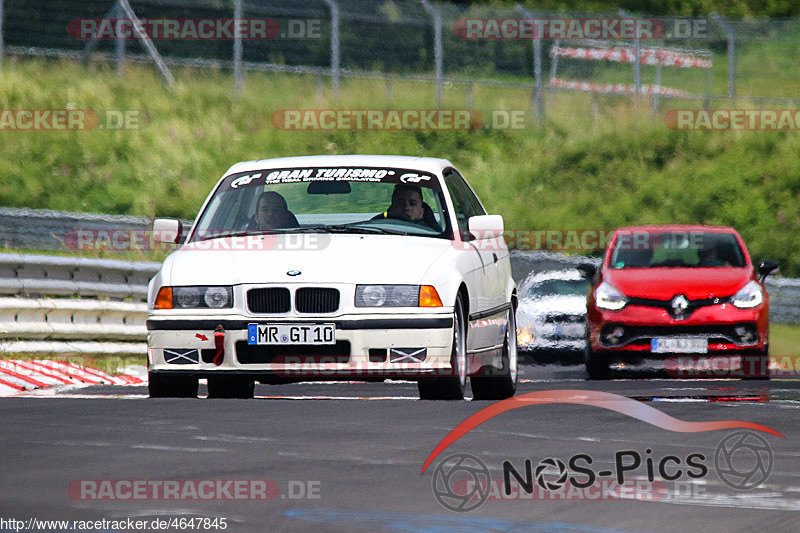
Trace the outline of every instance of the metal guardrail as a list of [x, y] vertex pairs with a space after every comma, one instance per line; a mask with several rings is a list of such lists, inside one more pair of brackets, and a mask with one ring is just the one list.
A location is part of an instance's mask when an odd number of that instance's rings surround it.
[[31, 354], [145, 354], [147, 282], [160, 268], [160, 263], [110, 260], [27, 254], [3, 253], [0, 257], [0, 293], [17, 297], [0, 297], [0, 337], [9, 340], [0, 341], [0, 353]]
[[52, 295], [67, 296], [116, 298], [120, 299], [129, 298], [140, 301], [146, 299], [148, 280], [160, 269], [160, 262], [141, 262], [71, 257], [8, 253], [1, 253], [0, 258], [0, 294], [7, 294], [23, 296], [48, 296]]
[[113, 215], [88, 214], [42, 209], [16, 208], [0, 207], [0, 245], [17, 249], [50, 250], [65, 250], [65, 237], [69, 232], [77, 229], [92, 230], [147, 230], [152, 228], [152, 220], [140, 217]]
[[766, 281], [766, 285], [770, 298], [770, 320], [774, 322], [800, 324], [800, 279], [776, 277], [768, 277]]
[[[149, 232], [152, 228], [153, 220], [148, 218], [122, 215], [112, 215], [70, 212], [42, 209], [0, 207], [0, 246], [15, 249], [70, 251], [68, 235], [79, 230], [90, 232], [107, 231], [128, 231]], [[185, 229], [191, 228], [193, 221], [186, 220], [182, 222]]]
[[144, 340], [144, 329], [147, 312], [146, 303], [120, 302], [83, 299], [65, 299], [0, 298], [0, 334], [8, 338], [80, 339], [131, 340]]
[[[146, 302], [147, 281], [157, 272], [161, 265], [157, 263], [28, 254], [2, 253], [0, 257], [0, 294], [13, 296], [0, 298], [0, 353], [59, 354], [146, 354]], [[773, 277], [766, 281], [771, 300], [771, 318], [773, 322], [800, 323], [800, 279]], [[586, 258], [543, 252], [512, 252], [512, 267], [518, 283], [531, 271], [558, 270], [573, 267]]]

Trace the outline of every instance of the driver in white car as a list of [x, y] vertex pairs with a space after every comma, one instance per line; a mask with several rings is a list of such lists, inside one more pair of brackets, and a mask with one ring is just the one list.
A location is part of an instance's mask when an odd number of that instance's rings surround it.
[[288, 208], [286, 200], [279, 193], [272, 191], [262, 192], [257, 201], [255, 213], [249, 225], [248, 229], [253, 230], [261, 230], [281, 228], [293, 228], [300, 227], [296, 217]]
[[415, 223], [424, 224], [438, 230], [439, 226], [434, 217], [432, 209], [423, 200], [422, 192], [420, 188], [412, 185], [400, 184], [395, 186], [392, 197], [392, 202], [387, 211], [374, 218], [394, 218], [405, 219]]

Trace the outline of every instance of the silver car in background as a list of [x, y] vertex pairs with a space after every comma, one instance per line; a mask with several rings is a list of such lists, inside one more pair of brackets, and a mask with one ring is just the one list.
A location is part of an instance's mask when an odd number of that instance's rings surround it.
[[589, 282], [581, 277], [575, 268], [561, 271], [533, 272], [522, 282], [519, 288], [520, 299], [517, 314], [518, 342], [519, 350], [531, 352], [581, 352], [585, 345], [586, 295], [589, 289]]

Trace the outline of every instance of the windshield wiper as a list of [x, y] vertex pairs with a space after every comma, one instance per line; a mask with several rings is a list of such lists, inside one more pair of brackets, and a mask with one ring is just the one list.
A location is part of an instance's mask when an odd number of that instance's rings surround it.
[[233, 238], [237, 237], [279, 234], [308, 233], [347, 233], [401, 235], [410, 235], [406, 232], [375, 227], [370, 227], [341, 224], [334, 224], [330, 225], [305, 226], [294, 228], [286, 228], [253, 230], [237, 231], [208, 235], [198, 235], [195, 240], [200, 241], [221, 238]]
[[309, 232], [338, 233], [363, 233], [380, 234], [403, 235], [408, 235], [408, 233], [394, 230], [390, 230], [382, 228], [360, 226], [341, 224], [333, 224], [331, 225], [325, 225], [296, 228], [291, 231], [304, 233]]
[[218, 234], [204, 235], [196, 235], [196, 240], [201, 241], [220, 238], [231, 238], [247, 236], [253, 236], [275, 234], [282, 234], [290, 232], [292, 230], [282, 229], [265, 229], [261, 230], [250, 230], [231, 232], [222, 232]]

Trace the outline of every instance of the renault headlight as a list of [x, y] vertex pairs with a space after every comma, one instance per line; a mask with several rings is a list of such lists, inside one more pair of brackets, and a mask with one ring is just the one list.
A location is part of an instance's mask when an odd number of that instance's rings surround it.
[[763, 300], [763, 293], [760, 285], [753, 280], [751, 280], [745, 285], [732, 297], [731, 302], [733, 305], [739, 308], [755, 308], [762, 304]]
[[607, 282], [602, 282], [595, 291], [595, 298], [597, 307], [602, 309], [611, 310], [620, 310], [627, 304], [627, 300], [623, 294]]

